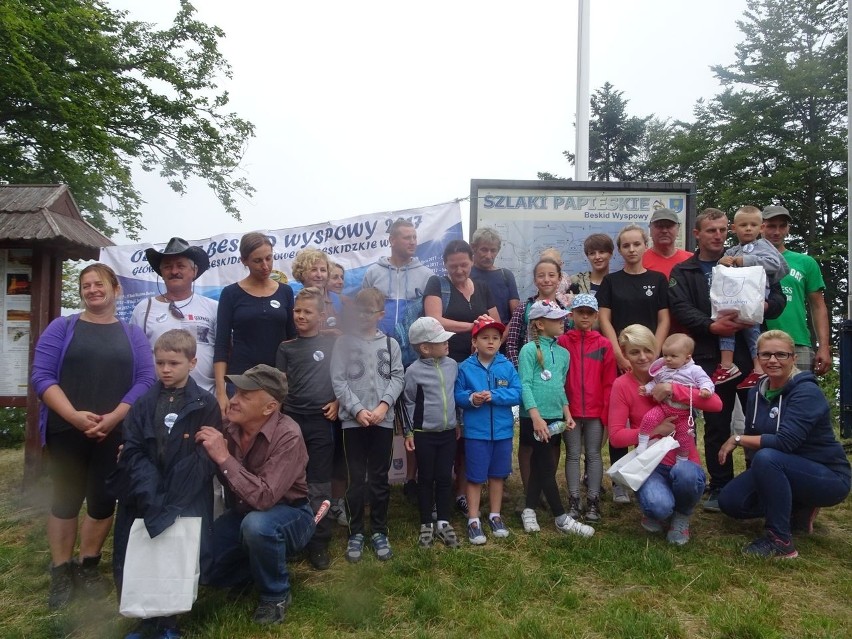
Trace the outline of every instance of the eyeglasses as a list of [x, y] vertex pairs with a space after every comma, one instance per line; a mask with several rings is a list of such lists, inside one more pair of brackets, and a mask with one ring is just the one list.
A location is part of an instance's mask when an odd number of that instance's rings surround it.
[[771, 352], [765, 351], [763, 352], [758, 352], [757, 355], [758, 359], [762, 361], [768, 361], [774, 356], [778, 361], [785, 361], [789, 359], [795, 355], [791, 352]]

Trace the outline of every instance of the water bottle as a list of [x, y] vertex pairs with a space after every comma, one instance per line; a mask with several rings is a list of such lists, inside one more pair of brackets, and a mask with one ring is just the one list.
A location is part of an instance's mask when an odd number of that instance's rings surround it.
[[[562, 420], [558, 420], [552, 422], [548, 424], [548, 432], [550, 437], [556, 436], [564, 432], [566, 428], [566, 423]], [[535, 430], [533, 435], [536, 441], [542, 441], [539, 437]]]

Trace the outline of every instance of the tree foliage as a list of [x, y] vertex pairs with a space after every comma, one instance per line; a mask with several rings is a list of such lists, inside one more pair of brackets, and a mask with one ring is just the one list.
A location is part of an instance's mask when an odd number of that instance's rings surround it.
[[187, 179], [194, 176], [204, 179], [227, 211], [239, 218], [236, 196], [250, 196], [253, 189], [238, 170], [247, 140], [253, 135], [253, 125], [226, 110], [230, 98], [216, 83], [232, 74], [218, 47], [223, 31], [196, 20], [194, 7], [186, 0], [182, 0], [173, 24], [164, 31], [131, 19], [126, 12], [112, 10], [102, 0], [4, 0], [0, 5], [0, 167], [0, 177], [14, 183], [67, 183], [90, 222], [108, 234], [114, 233], [113, 218], [132, 239], [143, 226], [140, 215], [141, 195], [133, 186], [131, 170], [136, 162], [146, 171], [157, 171], [177, 193], [185, 193]]

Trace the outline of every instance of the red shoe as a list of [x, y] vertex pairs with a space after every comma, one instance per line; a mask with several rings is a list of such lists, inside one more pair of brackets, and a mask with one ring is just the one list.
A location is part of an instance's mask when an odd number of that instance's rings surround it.
[[737, 390], [744, 389], [749, 389], [757, 385], [760, 380], [764, 375], [763, 374], [752, 371], [744, 380], [737, 385]]
[[722, 384], [733, 380], [741, 376], [741, 371], [736, 365], [732, 365], [728, 370], [719, 365], [711, 376], [712, 382], [716, 385]]

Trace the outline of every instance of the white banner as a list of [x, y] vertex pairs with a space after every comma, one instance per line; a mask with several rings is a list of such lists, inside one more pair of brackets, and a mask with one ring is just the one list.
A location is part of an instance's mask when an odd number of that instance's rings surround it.
[[[345, 295], [352, 295], [359, 289], [365, 270], [380, 257], [389, 255], [388, 231], [392, 222], [400, 217], [411, 220], [417, 230], [418, 239], [417, 258], [436, 273], [444, 273], [442, 256], [444, 247], [450, 240], [463, 239], [459, 202], [451, 202], [421, 208], [365, 215], [295, 228], [261, 231], [268, 235], [273, 245], [275, 269], [284, 274], [292, 286], [291, 264], [296, 254], [304, 248], [316, 248], [326, 252], [331, 260], [345, 268]], [[118, 301], [118, 315], [127, 321], [138, 302], [163, 290], [163, 285], [146, 260], [144, 251], [148, 248], [163, 249], [169, 238], [162, 243], [129, 245], [108, 247], [101, 250], [101, 261], [115, 269], [124, 293]], [[210, 258], [211, 267], [195, 283], [195, 292], [217, 300], [223, 287], [244, 278], [248, 270], [240, 263], [239, 244], [242, 233], [218, 235], [198, 240], [188, 240], [190, 244], [202, 247]], [[297, 282], [293, 289], [300, 288]]]

